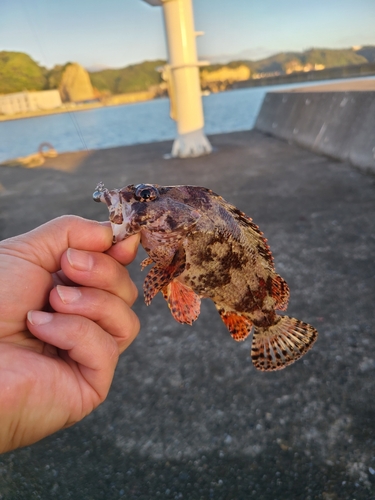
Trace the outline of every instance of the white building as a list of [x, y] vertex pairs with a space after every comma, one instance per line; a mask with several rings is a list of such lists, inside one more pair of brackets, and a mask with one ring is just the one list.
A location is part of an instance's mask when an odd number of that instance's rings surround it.
[[62, 104], [60, 95], [58, 90], [48, 90], [44, 91], [27, 91], [2, 95], [0, 95], [0, 114], [10, 115], [32, 111], [45, 110], [59, 108]]

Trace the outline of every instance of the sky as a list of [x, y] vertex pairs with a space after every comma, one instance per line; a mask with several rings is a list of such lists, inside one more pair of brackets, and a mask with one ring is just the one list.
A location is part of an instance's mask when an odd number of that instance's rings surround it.
[[[141, 0], [0, 0], [0, 50], [25, 52], [41, 64], [49, 68], [69, 61], [79, 63], [87, 68], [102, 67], [122, 67], [147, 60], [166, 59], [167, 55], [161, 7], [153, 7]], [[324, 48], [344, 48], [362, 45], [375, 45], [375, 0], [193, 0], [195, 29], [206, 33], [197, 39], [198, 56], [202, 59], [210, 59], [214, 62], [243, 58], [257, 60], [279, 52], [292, 51], [302, 51], [313, 47]]]

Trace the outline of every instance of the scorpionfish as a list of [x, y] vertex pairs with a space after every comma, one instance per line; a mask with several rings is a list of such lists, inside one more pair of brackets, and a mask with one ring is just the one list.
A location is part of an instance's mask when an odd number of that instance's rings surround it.
[[211, 298], [234, 340], [243, 341], [253, 331], [251, 358], [256, 368], [263, 371], [279, 370], [294, 362], [307, 352], [316, 340], [318, 333], [314, 327], [297, 319], [275, 312], [286, 310], [289, 297], [289, 288], [285, 280], [275, 272], [274, 261], [266, 239], [252, 219], [209, 189], [196, 186], [162, 186], [149, 184], [129, 185], [120, 189], [108, 190], [100, 182], [93, 195], [94, 200], [106, 203], [113, 232], [114, 243], [136, 233], [141, 232], [141, 243], [149, 256], [141, 264], [142, 268], [154, 264], [145, 279], [143, 287], [145, 301], [148, 306], [159, 290], [167, 302], [173, 317], [180, 323], [191, 324], [199, 317], [201, 298]]

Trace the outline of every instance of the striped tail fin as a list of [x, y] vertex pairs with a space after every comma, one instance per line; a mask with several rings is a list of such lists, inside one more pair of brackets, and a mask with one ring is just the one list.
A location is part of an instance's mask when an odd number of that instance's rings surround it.
[[293, 363], [305, 354], [312, 346], [317, 339], [318, 333], [315, 328], [308, 324], [291, 317], [285, 316], [277, 316], [278, 322], [268, 328], [255, 327], [252, 344], [251, 355], [253, 363], [258, 370], [265, 371], [273, 371], [282, 369]]

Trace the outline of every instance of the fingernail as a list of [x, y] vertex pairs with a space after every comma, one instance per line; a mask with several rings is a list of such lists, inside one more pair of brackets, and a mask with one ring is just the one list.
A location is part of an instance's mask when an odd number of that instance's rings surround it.
[[131, 251], [135, 253], [136, 253], [139, 245], [139, 237], [136, 235], [129, 237], [128, 243], [131, 248]]
[[83, 251], [80, 251], [70, 248], [67, 251], [67, 257], [70, 264], [74, 269], [82, 271], [90, 271], [93, 266], [93, 259], [91, 255]]
[[28, 321], [35, 326], [37, 326], [45, 324], [50, 322], [53, 318], [53, 314], [41, 311], [29, 311], [27, 314]]
[[57, 285], [56, 290], [61, 300], [64, 304], [69, 304], [74, 302], [78, 300], [82, 295], [81, 291], [78, 288], [74, 287], [69, 287], [65, 286]]

